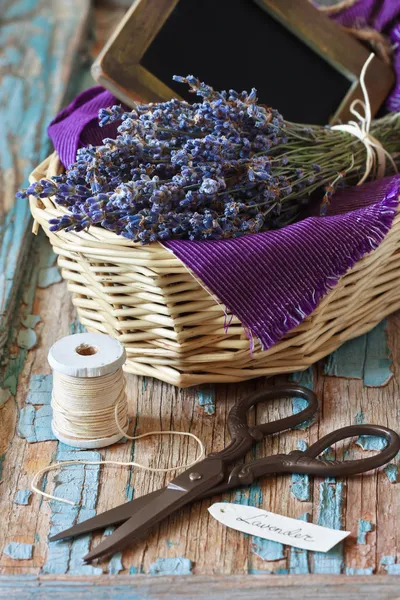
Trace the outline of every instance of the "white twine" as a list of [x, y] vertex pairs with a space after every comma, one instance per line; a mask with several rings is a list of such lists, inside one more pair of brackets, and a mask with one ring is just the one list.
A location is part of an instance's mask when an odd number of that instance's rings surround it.
[[202, 459], [205, 453], [205, 449], [201, 440], [191, 432], [169, 431], [153, 431], [135, 436], [129, 436], [127, 432], [129, 421], [124, 374], [120, 369], [116, 372], [105, 376], [86, 378], [71, 377], [55, 372], [52, 397], [53, 421], [54, 428], [64, 437], [80, 439], [107, 439], [119, 433], [130, 440], [135, 440], [154, 435], [171, 435], [184, 436], [194, 439], [199, 446], [200, 452], [196, 459], [191, 463], [164, 468], [155, 468], [132, 461], [127, 462], [111, 460], [91, 461], [83, 461], [77, 460], [61, 462], [45, 467], [36, 473], [31, 484], [31, 489], [43, 497], [75, 506], [74, 502], [47, 493], [38, 487], [41, 479], [46, 473], [70, 465], [100, 465], [133, 466], [151, 472], [161, 472], [165, 473], [184, 468], [189, 468]]
[[[364, 174], [357, 184], [360, 185], [365, 182], [372, 170], [375, 178], [381, 178], [384, 176], [386, 167], [386, 158], [388, 158], [397, 173], [397, 168], [391, 156], [383, 147], [380, 141], [375, 138], [370, 132], [372, 118], [370, 102], [365, 82], [365, 75], [369, 65], [375, 56], [372, 52], [364, 64], [360, 74], [360, 84], [364, 97], [364, 101], [357, 99], [352, 102], [350, 106], [350, 111], [359, 121], [349, 121], [349, 123], [332, 126], [332, 130], [344, 131], [356, 137], [364, 144], [366, 151], [366, 162]], [[356, 108], [358, 104], [362, 108], [364, 115], [363, 117]]]
[[[53, 388], [51, 401], [53, 416], [53, 427], [60, 437], [82, 440], [105, 440], [105, 446], [107, 438], [113, 437], [128, 427], [128, 408], [125, 389], [125, 380], [121, 367], [116, 372], [102, 376], [94, 377], [72, 377], [53, 371]], [[113, 417], [115, 408], [117, 408], [117, 419]]]

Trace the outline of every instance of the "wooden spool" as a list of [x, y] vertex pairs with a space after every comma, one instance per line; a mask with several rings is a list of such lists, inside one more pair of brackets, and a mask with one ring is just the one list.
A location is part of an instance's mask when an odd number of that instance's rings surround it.
[[[80, 333], [65, 337], [57, 341], [50, 349], [48, 356], [48, 362], [54, 371], [70, 377], [83, 378], [92, 378], [104, 376], [114, 373], [124, 365], [126, 360], [126, 353], [124, 347], [115, 339], [107, 335], [98, 333]], [[107, 447], [119, 441], [124, 436], [120, 432], [108, 438], [94, 439], [86, 439], [67, 437], [59, 432], [55, 426], [53, 418], [52, 425], [52, 430], [57, 439], [63, 443], [74, 447], [90, 449]]]

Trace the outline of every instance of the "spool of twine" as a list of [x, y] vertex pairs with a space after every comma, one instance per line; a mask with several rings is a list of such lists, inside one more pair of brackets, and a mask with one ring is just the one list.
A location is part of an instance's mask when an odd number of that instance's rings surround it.
[[167, 472], [192, 466], [204, 456], [204, 444], [191, 432], [169, 431], [152, 431], [136, 436], [129, 436], [127, 432], [129, 427], [128, 408], [124, 375], [122, 369], [126, 359], [125, 349], [118, 341], [108, 335], [84, 333], [73, 335], [63, 338], [54, 344], [49, 352], [48, 361], [53, 370], [52, 413], [52, 429], [57, 439], [65, 444], [81, 449], [105, 448], [119, 441], [123, 438], [134, 440], [153, 435], [177, 435], [193, 438], [199, 445], [200, 453], [192, 463], [164, 468], [158, 468], [134, 462], [108, 461], [68, 461], [48, 466], [36, 473], [31, 485], [33, 491], [45, 497], [74, 505], [74, 503], [45, 492], [38, 488], [38, 482], [45, 473], [68, 465], [77, 464], [132, 466], [154, 472]]
[[107, 335], [101, 334], [81, 333], [62, 338], [51, 347], [48, 357], [49, 363], [53, 370], [53, 387], [51, 404], [53, 413], [52, 428], [55, 436], [63, 443], [80, 448], [103, 448], [115, 443], [123, 437], [128, 427], [128, 407], [125, 388], [125, 380], [122, 369], [126, 359], [125, 349], [118, 341]]

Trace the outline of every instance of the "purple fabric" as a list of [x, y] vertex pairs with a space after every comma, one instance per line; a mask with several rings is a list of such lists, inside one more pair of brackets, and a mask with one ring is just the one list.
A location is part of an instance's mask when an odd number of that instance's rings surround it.
[[100, 86], [96, 86], [81, 93], [66, 107], [62, 109], [48, 127], [48, 134], [52, 141], [54, 146], [58, 153], [62, 163], [65, 167], [69, 167], [75, 161], [78, 148], [91, 144], [96, 145], [101, 145], [103, 139], [107, 137], [115, 138], [117, 134], [117, 124], [110, 124], [100, 129], [98, 122], [98, 115], [100, 108], [108, 107], [120, 103], [112, 94]]
[[386, 105], [390, 111], [400, 111], [400, 0], [358, 0], [353, 6], [332, 17], [338, 24], [348, 27], [358, 27], [356, 28], [370, 27], [386, 35], [390, 40], [394, 47], [393, 66], [396, 76], [396, 82], [394, 87], [388, 97]]
[[245, 327], [260, 340], [264, 349], [269, 348], [313, 312], [322, 298], [353, 265], [367, 253], [378, 246], [390, 228], [397, 208], [400, 191], [400, 175], [342, 192], [335, 197], [339, 214], [331, 208], [331, 217], [311, 217], [280, 230], [250, 235], [233, 240], [193, 242], [189, 241], [170, 241], [164, 244], [194, 272], [229, 310], [236, 315]]
[[[390, 228], [397, 209], [400, 192], [400, 175], [357, 187], [348, 189], [335, 195], [328, 217], [314, 216], [280, 230], [252, 235], [233, 240], [194, 242], [181, 240], [165, 243], [166, 247], [175, 253], [234, 315], [238, 317], [251, 336], [255, 335], [266, 350], [312, 313], [322, 298], [359, 259], [378, 246]], [[95, 87], [81, 94], [67, 107], [60, 112], [49, 127], [49, 135], [65, 166], [75, 162], [77, 148], [90, 144], [99, 145], [104, 137], [116, 137], [116, 125], [100, 128], [97, 123], [98, 110], [118, 102], [111, 94], [100, 87]], [[393, 41], [400, 41], [400, 2], [389, 0], [360, 0], [356, 5], [335, 17], [336, 21], [347, 26], [367, 24], [390, 34]], [[398, 81], [388, 101], [388, 107], [400, 110], [400, 43], [395, 58], [395, 67], [398, 74]]]

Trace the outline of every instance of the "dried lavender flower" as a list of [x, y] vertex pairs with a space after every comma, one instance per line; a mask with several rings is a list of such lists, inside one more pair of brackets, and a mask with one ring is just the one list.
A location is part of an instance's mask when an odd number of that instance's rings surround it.
[[[323, 207], [338, 187], [354, 182], [365, 164], [365, 148], [349, 134], [323, 127], [300, 125], [286, 122], [277, 110], [257, 104], [256, 89], [239, 93], [233, 90], [218, 92], [192, 75], [185, 77], [175, 76], [174, 80], [189, 84], [190, 91], [202, 98], [201, 102], [191, 104], [175, 99], [160, 103], [138, 104], [128, 113], [118, 105], [99, 111], [99, 126], [119, 122], [117, 139], [106, 138], [100, 146], [89, 146], [78, 151], [76, 161], [66, 172], [51, 179], [43, 179], [18, 193], [19, 197], [53, 198], [55, 202], [68, 209], [68, 214], [50, 221], [52, 231], [80, 231], [95, 224], [141, 244], [177, 238], [197, 240], [237, 237], [271, 228], [284, 226], [300, 217], [302, 208], [314, 191], [325, 192]], [[375, 121], [371, 133], [383, 142], [388, 152], [399, 151], [393, 131], [400, 128], [400, 119], [392, 116]]]

